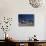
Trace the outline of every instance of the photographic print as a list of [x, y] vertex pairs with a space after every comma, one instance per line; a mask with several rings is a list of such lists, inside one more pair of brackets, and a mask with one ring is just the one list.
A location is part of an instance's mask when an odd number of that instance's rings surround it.
[[34, 26], [34, 14], [18, 14], [18, 20], [19, 26]]

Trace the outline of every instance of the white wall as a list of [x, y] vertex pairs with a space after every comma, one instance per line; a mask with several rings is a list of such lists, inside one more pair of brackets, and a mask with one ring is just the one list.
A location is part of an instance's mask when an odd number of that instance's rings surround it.
[[[9, 17], [13, 17], [13, 20], [12, 25], [10, 31], [8, 31], [8, 35], [9, 33], [10, 37], [13, 37], [13, 39], [20, 40], [26, 40], [30, 37], [32, 37], [35, 33], [37, 35], [37, 39], [41, 40], [45, 40], [45, 35], [44, 37], [45, 33], [44, 35], [45, 31], [45, 20], [44, 22], [45, 18], [46, 12], [45, 14], [46, 10], [45, 6], [38, 8], [32, 8], [30, 5], [28, 0], [0, 0], [0, 16], [3, 17], [4, 16]], [[22, 13], [29, 14], [34, 14], [35, 18], [35, 26], [34, 26], [28, 27], [30, 26], [26, 27], [19, 27], [18, 24], [18, 14], [21, 14], [19, 13], [24, 14]], [[2, 36], [0, 36], [0, 39], [2, 39]], [[2, 31], [1, 30], [1, 32], [2, 32]], [[1, 34], [1, 33], [0, 32], [0, 34]]]

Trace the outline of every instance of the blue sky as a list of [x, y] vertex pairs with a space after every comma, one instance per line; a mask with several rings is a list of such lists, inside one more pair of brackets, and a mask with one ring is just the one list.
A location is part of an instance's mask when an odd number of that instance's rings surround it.
[[18, 20], [28, 20], [26, 19], [30, 20], [34, 20], [34, 15], [32, 14], [19, 14], [18, 18], [20, 19]]

